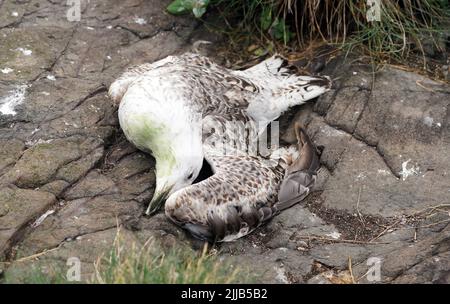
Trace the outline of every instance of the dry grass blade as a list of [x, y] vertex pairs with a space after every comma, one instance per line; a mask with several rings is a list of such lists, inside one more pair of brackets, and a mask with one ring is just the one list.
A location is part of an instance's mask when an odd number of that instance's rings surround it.
[[[443, 1], [417, 0], [380, 0], [380, 6], [368, 7], [368, 0], [344, 0], [340, 1], [326, 0], [251, 0], [247, 1], [229, 0], [217, 0], [222, 15], [234, 17], [235, 23], [232, 17], [226, 18], [227, 24], [239, 29], [248, 37], [260, 37], [260, 43], [263, 48], [266, 46], [273, 51], [301, 49], [318, 40], [338, 46], [347, 51], [358, 49], [364, 52], [377, 62], [404, 63], [405, 59], [412, 60], [418, 53], [422, 55], [422, 69], [427, 69], [427, 64], [424, 45], [425, 41], [432, 43], [438, 51], [444, 51], [437, 41], [450, 21], [450, 6]], [[378, 10], [380, 19], [373, 21], [368, 16], [374, 9]], [[295, 36], [294, 43], [286, 43], [286, 36]], [[274, 35], [274, 29], [283, 31], [283, 39], [278, 35]], [[280, 24], [284, 25], [277, 28]]]
[[383, 244], [390, 244], [387, 242], [382, 242], [362, 241], [352, 240], [342, 239], [338, 239], [323, 237], [319, 236], [315, 236], [299, 235], [300, 236], [295, 236], [301, 239], [306, 239], [309, 241], [313, 240], [320, 241], [337, 243], [341, 243], [360, 244], [370, 245]]
[[114, 242], [114, 246], [110, 253], [99, 257], [95, 265], [95, 273], [90, 281], [93, 283], [107, 283], [105, 284], [117, 283], [121, 284], [128, 283], [135, 283], [139, 284], [146, 283], [182, 284], [187, 283], [229, 283], [250, 280], [243, 274], [242, 269], [232, 268], [217, 259], [214, 255], [210, 254], [206, 245], [201, 253], [197, 253], [192, 251], [177, 249], [170, 250], [161, 248], [155, 240], [149, 239], [144, 245], [130, 244], [125, 244], [123, 240], [118, 233]]

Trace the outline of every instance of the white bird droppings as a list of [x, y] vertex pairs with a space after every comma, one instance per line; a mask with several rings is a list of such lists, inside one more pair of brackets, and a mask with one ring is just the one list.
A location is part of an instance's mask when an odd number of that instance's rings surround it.
[[46, 212], [37, 219], [31, 226], [33, 228], [35, 228], [39, 226], [47, 217], [55, 212], [55, 210], [50, 210]]
[[48, 75], [46, 78], [51, 81], [55, 81], [56, 79], [56, 77], [52, 75]]
[[54, 140], [52, 139], [45, 140], [41, 139], [37, 139], [39, 140], [30, 140], [24, 143], [28, 147], [32, 147], [36, 145], [43, 144], [47, 144], [52, 142]]
[[11, 13], [11, 16], [16, 17], [20, 16], [19, 15], [19, 13], [15, 11]]
[[24, 55], [26, 56], [30, 56], [33, 53], [32, 50], [26, 49], [21, 47], [16, 49], [16, 50], [20, 52]]
[[327, 236], [334, 239], [338, 239], [342, 236], [341, 235], [339, 232], [335, 231], [333, 232], [325, 235]]
[[286, 284], [289, 283], [288, 279], [283, 268], [274, 267], [277, 274], [275, 279], [282, 283]]
[[359, 173], [356, 177], [356, 180], [362, 180], [366, 178], [366, 175], [362, 172], [363, 173]]
[[432, 117], [426, 116], [423, 120], [424, 124], [430, 127], [434, 126], [433, 125], [434, 119]]
[[408, 159], [408, 160], [402, 163], [402, 171], [398, 174], [403, 177], [402, 178], [403, 182], [408, 177], [414, 175], [418, 175], [419, 173], [419, 167], [417, 166], [412, 166], [412, 167], [408, 169], [407, 166], [411, 159]]
[[436, 127], [440, 127], [442, 126], [440, 122], [434, 123], [434, 119], [432, 117], [426, 116], [425, 118], [424, 116], [423, 123], [429, 127], [433, 127], [434, 124]]
[[381, 169], [379, 169], [378, 172], [378, 174], [385, 175], [389, 175], [390, 174], [387, 170]]
[[8, 74], [14, 71], [13, 69], [7, 67], [5, 68], [0, 70], [3, 74]]
[[147, 22], [144, 18], [136, 17], [135, 16], [134, 21], [135, 23], [140, 25], [144, 25], [148, 23]]
[[16, 115], [15, 107], [20, 104], [24, 101], [25, 97], [26, 90], [28, 86], [26, 85], [19, 85], [21, 86], [17, 86], [15, 90], [10, 91], [10, 95], [9, 95], [5, 97], [0, 97], [0, 113], [4, 115]]

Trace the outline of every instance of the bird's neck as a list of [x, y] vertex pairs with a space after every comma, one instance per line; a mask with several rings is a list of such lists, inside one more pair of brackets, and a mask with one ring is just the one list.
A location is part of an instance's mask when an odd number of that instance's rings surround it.
[[151, 153], [154, 157], [156, 161], [156, 170], [163, 174], [172, 170], [178, 160], [183, 159], [189, 159], [189, 155], [193, 154], [197, 155], [202, 153], [201, 131], [201, 118], [195, 117], [191, 109], [183, 107], [175, 107], [172, 109], [163, 109], [154, 103], [150, 108], [149, 103], [140, 103], [138, 99], [131, 99], [119, 109], [119, 118], [121, 126], [128, 140], [137, 146], [141, 150]]

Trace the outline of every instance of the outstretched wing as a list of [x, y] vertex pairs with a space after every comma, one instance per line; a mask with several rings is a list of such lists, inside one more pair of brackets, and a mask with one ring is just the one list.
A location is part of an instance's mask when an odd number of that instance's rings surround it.
[[[331, 80], [327, 77], [299, 75], [285, 60], [276, 55], [265, 60], [252, 68], [241, 71], [231, 70], [220, 66], [214, 63], [207, 58], [196, 54], [188, 53], [179, 57], [184, 63], [179, 65], [185, 67], [183, 71], [179, 71], [188, 82], [191, 91], [187, 94], [190, 99], [201, 107], [204, 115], [231, 115], [239, 118], [243, 111], [255, 122], [267, 123], [277, 118], [290, 107], [301, 104], [324, 93], [330, 89]], [[265, 129], [265, 125], [260, 128]]]
[[177, 69], [177, 73], [188, 83], [189, 95], [190, 100], [200, 106], [205, 115], [215, 114], [226, 115], [239, 115], [259, 93], [260, 89], [255, 83], [242, 76], [234, 74], [233, 71], [218, 65], [206, 57], [192, 53], [185, 53], [179, 57], [179, 65], [171, 67]]
[[179, 56], [169, 56], [153, 63], [148, 63], [130, 68], [126, 71], [116, 80], [110, 85], [109, 94], [115, 103], [119, 103], [130, 85], [138, 79], [145, 82], [145, 77], [162, 77], [170, 84], [180, 84], [188, 101], [200, 108], [205, 115], [212, 113], [220, 114], [224, 114], [228, 113], [233, 115], [235, 111], [239, 111], [248, 107], [249, 102], [258, 92], [259, 88], [253, 83], [238, 75], [234, 75], [231, 71], [214, 63], [206, 57], [192, 53], [186, 53]]
[[[267, 123], [275, 119], [283, 112], [292, 106], [300, 104], [323, 93], [329, 89], [330, 83], [329, 79], [325, 77], [313, 77], [297, 75], [292, 72], [286, 61], [276, 56], [272, 57], [249, 69], [242, 71], [231, 70], [216, 64], [206, 57], [192, 53], [186, 53], [179, 56], [170, 56], [151, 64], [145, 64], [129, 69], [110, 86], [109, 93], [114, 102], [119, 103], [127, 90], [138, 79], [148, 92], [159, 91], [162, 86], [169, 90], [176, 90], [180, 100], [175, 100], [171, 102], [182, 101], [203, 115], [215, 115], [230, 116], [238, 120], [244, 112], [251, 117], [254, 121]], [[161, 80], [155, 88], [155, 77]]]

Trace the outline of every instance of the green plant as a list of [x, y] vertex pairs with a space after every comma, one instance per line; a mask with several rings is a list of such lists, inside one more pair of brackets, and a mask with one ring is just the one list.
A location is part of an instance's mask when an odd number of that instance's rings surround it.
[[[438, 35], [446, 26], [448, 31], [450, 9], [448, 0], [379, 0], [380, 17], [379, 21], [370, 20], [367, 15], [370, 8], [367, 0], [258, 0], [211, 0], [203, 3], [200, 17], [205, 11], [208, 6], [218, 8], [224, 18], [236, 22], [226, 22], [233, 28], [250, 34], [263, 40], [273, 40], [280, 41], [285, 44], [296, 42], [297, 46], [304, 47], [309, 45], [311, 41], [320, 39], [326, 42], [348, 49], [361, 48], [368, 51], [373, 57], [402, 59], [407, 57], [411, 50], [423, 52], [422, 42], [425, 40], [434, 43], [439, 47], [435, 40]], [[188, 5], [185, 13], [193, 7]], [[172, 3], [180, 3], [184, 0], [177, 0]]]
[[[174, 0], [167, 8], [167, 12], [177, 15], [192, 12], [196, 18], [201, 18], [204, 14], [208, 6], [212, 5], [216, 7], [223, 6], [225, 11], [238, 15], [242, 14], [243, 19], [241, 25], [247, 25], [251, 23], [253, 27], [261, 29], [269, 33], [274, 39], [282, 41], [286, 44], [292, 39], [295, 34], [290, 29], [290, 25], [288, 25], [284, 17], [279, 16], [275, 14], [275, 2], [271, 1], [253, 0], [255, 1], [223, 0]], [[258, 25], [253, 24], [258, 17], [261, 23]]]
[[215, 256], [208, 254], [206, 248], [200, 253], [189, 250], [173, 249], [165, 253], [151, 239], [139, 249], [135, 244], [130, 247], [122, 245], [120, 238], [116, 238], [114, 247], [107, 255], [100, 257], [95, 264], [95, 274], [92, 279], [91, 283], [133, 283], [140, 284], [144, 283], [163, 284], [207, 283], [211, 284], [222, 283], [230, 283], [249, 280], [248, 276], [239, 272], [239, 269], [234, 269], [225, 263], [218, 260]]
[[272, 26], [272, 34], [275, 39], [283, 41], [285, 45], [286, 44], [291, 40], [294, 35], [290, 30], [288, 25], [286, 25], [286, 23], [285, 19], [281, 19], [277, 18], [273, 21]]
[[[243, 269], [233, 267], [229, 264], [220, 260], [216, 255], [209, 254], [206, 246], [202, 252], [197, 252], [190, 249], [185, 250], [173, 248], [164, 250], [151, 239], [143, 245], [124, 243], [119, 230], [110, 251], [99, 256], [94, 263], [94, 274], [87, 276], [87, 283], [96, 284], [171, 284], [176, 283], [180, 284], [191, 283], [201, 284], [206, 283], [211, 284], [248, 283], [253, 281], [252, 275]], [[5, 277], [0, 283], [58, 284], [77, 283], [67, 281], [66, 277], [67, 269], [52, 262], [47, 264], [43, 260], [27, 268], [19, 267], [7, 271]]]
[[193, 13], [195, 17], [200, 18], [206, 11], [207, 6], [208, 6], [210, 1], [208, 0], [174, 0], [167, 8], [168, 12], [178, 15], [179, 14], [185, 14], [191, 12]]
[[32, 265], [29, 269], [24, 270], [10, 271], [7, 272], [3, 281], [4, 283], [9, 284], [18, 284], [16, 283], [25, 284], [63, 284], [74, 283], [72, 282], [68, 282], [66, 278], [66, 272], [61, 268], [57, 266], [47, 265], [47, 267], [40, 267], [36, 265]]

